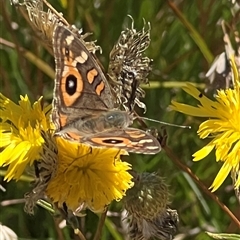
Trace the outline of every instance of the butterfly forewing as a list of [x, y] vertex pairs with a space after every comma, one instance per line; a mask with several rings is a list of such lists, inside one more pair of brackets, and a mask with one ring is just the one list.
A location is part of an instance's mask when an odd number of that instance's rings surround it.
[[56, 107], [59, 115], [64, 115], [67, 119], [68, 123], [83, 116], [92, 115], [108, 109], [112, 109], [114, 101], [109, 85], [102, 71], [96, 62], [92, 54], [87, 49], [83, 41], [75, 36], [63, 26], [57, 26], [53, 35], [53, 46], [56, 65], [56, 82], [54, 92], [54, 104]]

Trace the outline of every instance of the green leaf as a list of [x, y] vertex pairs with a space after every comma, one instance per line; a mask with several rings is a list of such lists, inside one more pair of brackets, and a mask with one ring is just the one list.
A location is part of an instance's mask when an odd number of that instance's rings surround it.
[[240, 236], [239, 234], [235, 234], [219, 233], [214, 233], [206, 232], [208, 235], [214, 239], [230, 240], [240, 240]]

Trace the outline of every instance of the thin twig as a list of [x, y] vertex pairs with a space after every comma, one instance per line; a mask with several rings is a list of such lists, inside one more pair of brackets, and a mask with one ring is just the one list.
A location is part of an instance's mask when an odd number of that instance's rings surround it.
[[24, 78], [26, 83], [29, 87], [31, 85], [29, 79], [29, 78], [25, 77], [28, 75], [27, 71], [24, 67], [24, 59], [22, 55], [20, 50], [21, 46], [20, 47], [20, 42], [17, 36], [16, 36], [11, 24], [11, 17], [8, 15], [10, 15], [7, 9], [6, 8], [5, 4], [1, 4], [0, 13], [2, 15], [3, 19], [4, 25], [7, 29], [8, 33], [10, 33], [12, 39], [15, 44], [15, 48], [17, 53], [18, 59], [18, 64], [20, 65], [19, 69], [21, 69], [20, 72], [23, 77], [23, 80]]
[[80, 240], [86, 240], [86, 239], [82, 233], [79, 229], [74, 229], [74, 233], [78, 236]]
[[101, 214], [101, 216], [99, 220], [97, 230], [94, 237], [94, 240], [99, 240], [101, 237], [102, 231], [105, 221], [107, 214], [107, 212], [108, 208], [106, 208], [105, 212]]
[[[55, 73], [53, 69], [44, 61], [39, 58], [31, 52], [21, 47], [19, 47], [19, 51], [25, 58], [36, 66], [47, 75], [51, 78], [54, 79], [55, 75]], [[0, 38], [0, 45], [4, 45], [11, 48], [16, 48], [17, 46], [17, 45], [2, 38]]]
[[25, 201], [25, 199], [8, 199], [10, 200], [5, 200], [0, 202], [0, 206], [6, 207], [7, 206], [18, 204], [24, 203]]
[[240, 221], [229, 209], [229, 208], [220, 201], [219, 198], [210, 191], [209, 190], [190, 169], [183, 164], [181, 162], [179, 159], [167, 146], [163, 146], [163, 148], [165, 151], [167, 155], [180, 169], [189, 174], [189, 175], [197, 184], [207, 195], [211, 198], [222, 208], [224, 212], [226, 212], [233, 221], [239, 228], [240, 226]]
[[60, 240], [64, 240], [65, 239], [64, 236], [62, 229], [59, 227], [59, 224], [61, 220], [58, 219], [60, 218], [53, 218], [54, 220], [55, 229], [57, 233], [57, 239]]

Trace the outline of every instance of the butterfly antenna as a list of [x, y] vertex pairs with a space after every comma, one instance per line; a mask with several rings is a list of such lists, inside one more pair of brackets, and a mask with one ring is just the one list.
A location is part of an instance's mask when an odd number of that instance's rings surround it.
[[186, 129], [191, 129], [191, 126], [187, 126], [174, 124], [164, 122], [148, 118], [144, 117], [139, 117], [138, 115], [138, 118], [149, 121], [158, 123], [163, 124], [169, 126], [170, 126]]

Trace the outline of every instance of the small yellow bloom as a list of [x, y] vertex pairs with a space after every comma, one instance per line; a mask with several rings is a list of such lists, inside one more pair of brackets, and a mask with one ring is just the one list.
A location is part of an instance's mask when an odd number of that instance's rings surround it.
[[31, 165], [35, 160], [39, 158], [44, 140], [41, 135], [41, 131], [47, 131], [50, 127], [49, 115], [51, 107], [51, 105], [43, 109], [41, 105], [41, 98], [37, 101], [32, 106], [27, 96], [20, 96], [20, 100], [18, 105], [14, 103], [3, 95], [0, 93], [0, 116], [1, 120], [0, 127], [0, 147], [4, 149], [0, 154], [0, 166], [8, 166], [7, 172], [4, 180], [19, 179], [25, 169], [27, 165]]
[[[201, 160], [205, 157], [214, 149], [216, 150], [216, 161], [223, 161], [224, 163], [210, 188], [214, 191], [218, 189], [230, 172], [230, 171], [239, 172], [240, 168], [240, 78], [233, 58], [232, 56], [231, 63], [234, 89], [218, 90], [214, 101], [205, 96], [192, 85], [188, 84], [183, 90], [198, 100], [201, 104], [196, 107], [172, 101], [171, 109], [190, 115], [200, 117], [208, 117], [209, 119], [201, 123], [198, 132], [199, 137], [203, 139], [209, 137], [213, 138], [207, 145], [193, 155], [195, 161]], [[235, 183], [236, 188], [240, 186], [240, 173]]]
[[121, 200], [125, 194], [126, 190], [133, 186], [132, 177], [127, 171], [131, 169], [129, 164], [120, 160], [120, 154], [126, 154], [126, 152], [115, 149], [92, 148], [83, 144], [76, 143], [67, 141], [60, 137], [56, 138], [58, 149], [58, 167], [56, 175], [50, 182], [47, 188], [46, 192], [49, 198], [54, 202], [58, 202], [60, 208], [64, 202], [73, 212], [80, 206], [84, 208], [87, 207], [96, 212], [103, 211], [106, 205], [107, 205], [114, 200]]

